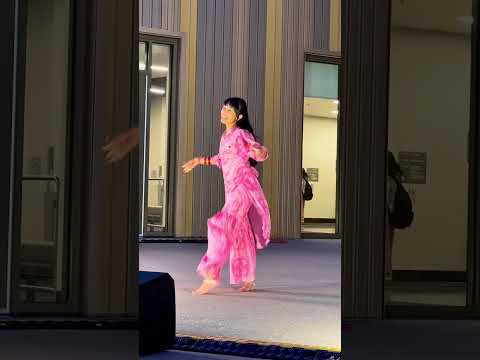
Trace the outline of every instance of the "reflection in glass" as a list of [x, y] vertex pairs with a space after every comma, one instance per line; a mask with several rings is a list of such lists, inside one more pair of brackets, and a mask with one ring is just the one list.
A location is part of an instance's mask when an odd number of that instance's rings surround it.
[[65, 194], [67, 118], [69, 59], [69, 24], [70, 2], [66, 0], [48, 0], [42, 1], [28, 0], [25, 78], [25, 93], [23, 155], [21, 230], [20, 276], [17, 292], [18, 301], [26, 303], [65, 303], [67, 299], [67, 286], [69, 276], [67, 258], [63, 255], [68, 246], [68, 240], [65, 236]]
[[[328, 233], [333, 234], [337, 232], [336, 219], [337, 203], [337, 137], [339, 105], [338, 94], [338, 65], [334, 64], [320, 63], [307, 61], [305, 65], [304, 94], [303, 149], [303, 157], [302, 162], [304, 171], [302, 175], [302, 233]], [[311, 187], [311, 195], [307, 194]]]
[[[471, 16], [472, 1], [436, 2], [421, 0], [409, 2], [394, 0], [392, 6], [390, 67], [389, 120], [388, 148], [401, 170], [402, 186], [406, 189], [413, 204], [414, 218], [412, 225], [404, 229], [391, 229], [387, 216], [385, 265], [386, 281], [385, 303], [399, 305], [432, 305], [465, 306], [466, 299], [465, 288], [468, 204], [468, 159], [467, 148], [470, 118], [470, 21], [463, 21]], [[392, 182], [392, 176], [387, 176], [387, 207], [392, 213], [399, 186]]]

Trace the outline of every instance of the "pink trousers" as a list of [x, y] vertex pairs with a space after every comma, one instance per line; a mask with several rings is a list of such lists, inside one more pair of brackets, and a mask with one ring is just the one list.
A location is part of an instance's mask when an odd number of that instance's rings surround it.
[[241, 184], [233, 191], [226, 193], [226, 199], [224, 208], [208, 220], [208, 248], [206, 253], [202, 258], [196, 272], [202, 277], [205, 278], [209, 277], [220, 282], [222, 268], [228, 259], [230, 260], [230, 284], [238, 284], [242, 282], [250, 282], [255, 280], [256, 262], [256, 245], [248, 215], [249, 210], [252, 204], [247, 191]]

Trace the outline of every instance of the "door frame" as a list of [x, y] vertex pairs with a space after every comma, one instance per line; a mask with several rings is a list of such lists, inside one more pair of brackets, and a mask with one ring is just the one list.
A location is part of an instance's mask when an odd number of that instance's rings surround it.
[[[344, 163], [343, 158], [344, 140], [341, 113], [339, 112], [337, 119], [337, 164], [336, 187], [336, 207], [335, 211], [336, 215], [336, 229], [335, 234], [321, 233], [307, 233], [301, 232], [301, 238], [308, 239], [342, 239], [342, 219], [343, 203], [342, 205], [343, 193], [342, 180]], [[342, 58], [340, 53], [320, 50], [312, 50], [310, 49], [304, 52], [304, 63], [303, 70], [305, 70], [305, 62], [311, 62], [338, 65], [338, 90], [339, 110], [342, 103]], [[303, 160], [303, 140], [304, 118], [304, 113], [302, 108], [302, 128], [301, 133], [302, 143], [302, 148], [300, 152]], [[304, 87], [301, 91], [304, 92]], [[300, 174], [301, 169], [299, 169]]]
[[[147, 88], [149, 87], [151, 76], [148, 70], [148, 65], [151, 60], [151, 44], [166, 45], [171, 46], [171, 54], [170, 63], [171, 67], [170, 94], [168, 125], [168, 139], [167, 152], [168, 156], [167, 177], [167, 191], [166, 202], [167, 206], [165, 231], [159, 232], [146, 232], [144, 225], [145, 220], [143, 216], [140, 217], [140, 223], [144, 238], [173, 237], [175, 233], [175, 188], [177, 172], [176, 171], [176, 148], [178, 108], [178, 85], [180, 62], [180, 39], [176, 37], [148, 32], [142, 30], [139, 35], [139, 43], [143, 42], [147, 44], [147, 50], [148, 54], [147, 61]], [[145, 215], [148, 202], [148, 196], [143, 196], [146, 192], [146, 171], [148, 171], [148, 166], [144, 165], [148, 162], [149, 137], [150, 133], [148, 126], [150, 123], [150, 100], [146, 101], [146, 124], [139, 124], [140, 128], [144, 128], [143, 140], [144, 151], [140, 150], [140, 174], [143, 181], [140, 187], [141, 191], [139, 199], [143, 199], [143, 212]], [[146, 99], [151, 99], [148, 95]]]
[[473, 4], [472, 13], [474, 20], [472, 27], [471, 66], [470, 115], [469, 152], [469, 199], [473, 199], [469, 201], [468, 222], [467, 264], [467, 308], [473, 309], [480, 317], [480, 165], [478, 165], [480, 160], [480, 128], [478, 122], [480, 99], [480, 93], [479, 89], [480, 79], [479, 62], [480, 38], [478, 22], [480, 19], [480, 0], [472, 0]]
[[2, 3], [1, 22], [2, 26], [1, 37], [6, 53], [2, 56], [0, 69], [3, 78], [8, 80], [2, 88], [2, 95], [0, 99], [1, 104], [0, 109], [3, 119], [10, 119], [10, 121], [2, 121], [0, 134], [4, 137], [0, 143], [3, 164], [7, 164], [4, 175], [1, 189], [1, 202], [4, 215], [1, 220], [1, 229], [4, 231], [0, 240], [0, 314], [8, 314], [10, 310], [11, 279], [12, 227], [13, 190], [14, 174], [13, 162], [14, 132], [16, 100], [15, 94], [18, 81], [16, 61], [17, 56], [16, 52], [20, 35], [17, 31], [18, 15], [18, 1], [11, 1]]

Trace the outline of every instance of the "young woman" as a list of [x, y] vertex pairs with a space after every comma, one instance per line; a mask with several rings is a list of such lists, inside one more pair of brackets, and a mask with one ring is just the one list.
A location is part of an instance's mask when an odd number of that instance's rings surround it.
[[249, 121], [246, 101], [240, 98], [230, 98], [225, 100], [221, 112], [221, 121], [225, 126], [225, 131], [221, 137], [219, 153], [212, 157], [196, 157], [183, 165], [184, 173], [188, 173], [199, 165], [214, 165], [221, 169], [224, 178], [225, 196], [225, 203], [222, 209], [208, 220], [208, 249], [198, 265], [197, 272], [204, 280], [201, 286], [192, 293], [200, 295], [207, 293], [219, 284], [221, 270], [226, 261], [230, 259], [230, 284], [243, 284], [240, 291], [250, 291], [254, 289], [256, 269], [256, 248], [263, 249], [269, 242], [271, 229], [269, 208], [263, 192], [258, 180], [258, 173], [255, 168], [257, 161], [265, 161], [268, 157], [268, 150], [257, 142], [251, 125]]

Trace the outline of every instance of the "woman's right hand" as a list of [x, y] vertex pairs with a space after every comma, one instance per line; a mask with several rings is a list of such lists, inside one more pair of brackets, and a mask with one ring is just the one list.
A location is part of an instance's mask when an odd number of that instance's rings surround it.
[[194, 168], [200, 164], [200, 162], [199, 158], [195, 158], [190, 160], [184, 164], [182, 166], [184, 174], [188, 173], [194, 169]]

